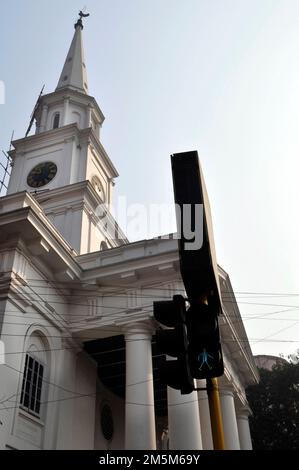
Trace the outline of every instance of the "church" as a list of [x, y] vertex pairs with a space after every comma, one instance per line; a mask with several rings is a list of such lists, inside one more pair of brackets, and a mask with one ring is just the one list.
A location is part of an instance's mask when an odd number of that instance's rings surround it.
[[[82, 34], [83, 26], [81, 16], [76, 24], [73, 38], [55, 91], [40, 96], [34, 112], [36, 126], [35, 133], [13, 141], [9, 156], [12, 169], [6, 193], [0, 200], [0, 337], [4, 352], [0, 370], [0, 449], [95, 449], [102, 450], [125, 449], [179, 449], [212, 450], [213, 446], [208, 396], [204, 389], [185, 395], [160, 383], [157, 371], [160, 357], [155, 341], [156, 324], [153, 315], [153, 301], [168, 300], [175, 294], [184, 294], [184, 286], [180, 275], [178, 245], [174, 237], [149, 239], [130, 243], [109, 210], [118, 173], [100, 141], [104, 116], [95, 98], [89, 94]], [[252, 449], [248, 419], [251, 412], [244, 392], [247, 386], [258, 382], [258, 373], [228, 274], [219, 265], [218, 270], [220, 287], [223, 294], [223, 312], [220, 323], [224, 361], [224, 375], [218, 379], [226, 449]], [[196, 386], [203, 389], [206, 382], [198, 379]]]

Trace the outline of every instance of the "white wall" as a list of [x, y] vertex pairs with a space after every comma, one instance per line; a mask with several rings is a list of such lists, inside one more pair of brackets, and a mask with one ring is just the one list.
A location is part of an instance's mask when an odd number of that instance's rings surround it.
[[[97, 386], [97, 398], [95, 416], [95, 435], [94, 448], [101, 450], [113, 450], [124, 449], [125, 441], [125, 411], [124, 400], [113, 394], [98, 381]], [[104, 403], [111, 405], [114, 425], [114, 432], [111, 441], [107, 441], [104, 437], [101, 428], [100, 415], [101, 417], [101, 408]]]

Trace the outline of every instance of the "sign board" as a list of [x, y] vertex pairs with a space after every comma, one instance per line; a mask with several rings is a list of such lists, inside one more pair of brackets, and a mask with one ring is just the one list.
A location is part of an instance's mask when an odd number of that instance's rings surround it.
[[210, 305], [214, 305], [219, 314], [222, 309], [220, 288], [217, 264], [210, 206], [208, 196], [197, 151], [178, 153], [171, 156], [174, 193], [176, 207], [178, 230], [178, 239], [180, 258], [180, 264], [181, 272], [188, 298], [195, 300], [202, 296], [208, 297]]

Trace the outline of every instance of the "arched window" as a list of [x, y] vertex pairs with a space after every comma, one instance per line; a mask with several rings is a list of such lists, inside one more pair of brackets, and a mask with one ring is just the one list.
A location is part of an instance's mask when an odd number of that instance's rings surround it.
[[46, 386], [47, 382], [46, 378], [49, 373], [50, 360], [49, 347], [47, 340], [40, 331], [34, 330], [27, 338], [25, 350], [24, 365], [20, 394], [20, 404], [21, 408], [34, 415], [39, 418], [44, 414], [42, 408], [45, 409], [42, 405], [46, 401], [47, 390]]
[[59, 127], [60, 113], [56, 112], [58, 113], [55, 113], [53, 121], [53, 129], [55, 129]]

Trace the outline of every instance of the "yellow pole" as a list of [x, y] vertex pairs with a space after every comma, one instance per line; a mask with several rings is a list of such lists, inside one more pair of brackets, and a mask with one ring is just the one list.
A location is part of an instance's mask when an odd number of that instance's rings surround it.
[[214, 450], [225, 450], [225, 445], [223, 427], [220, 402], [219, 393], [218, 383], [217, 378], [207, 379], [207, 390], [209, 401], [210, 414], [211, 422], [212, 433], [214, 446]]

